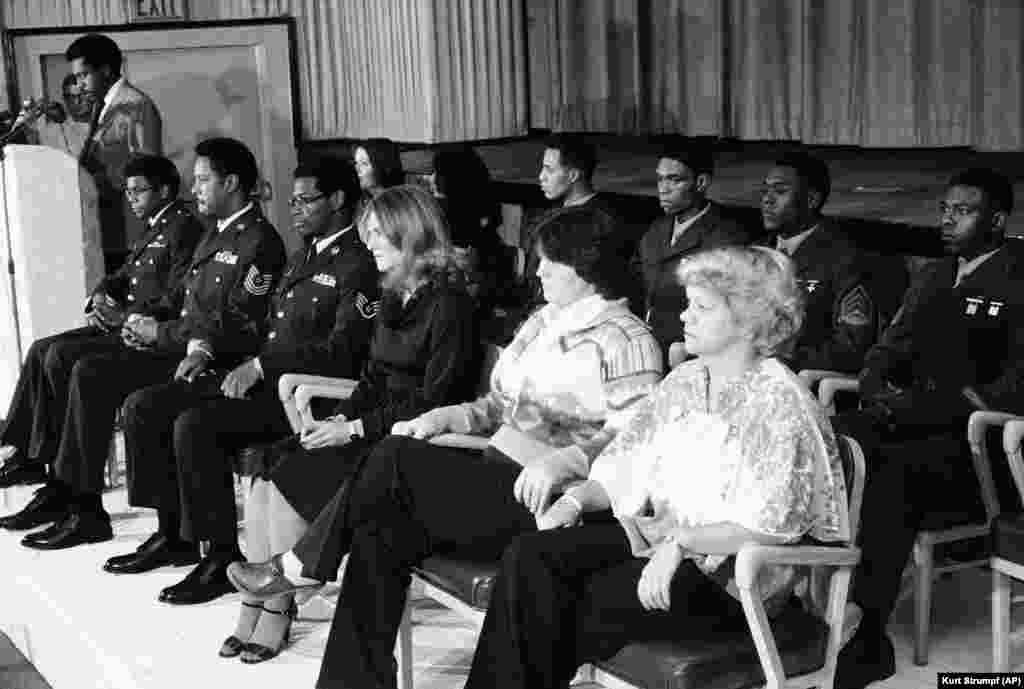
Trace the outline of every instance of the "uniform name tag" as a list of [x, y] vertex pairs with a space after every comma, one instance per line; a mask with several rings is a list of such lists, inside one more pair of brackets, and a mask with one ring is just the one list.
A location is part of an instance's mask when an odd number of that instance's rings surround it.
[[984, 302], [983, 299], [972, 297], [967, 297], [966, 302], [965, 315], [975, 315]]
[[214, 259], [215, 261], [229, 265], [236, 265], [238, 261], [238, 255], [228, 250], [224, 250], [216, 253]]
[[314, 276], [313, 281], [324, 286], [332, 288], [336, 287], [337, 283], [335, 276], [324, 273], [319, 273]]
[[158, 241], [151, 242], [148, 246], [148, 248], [165, 248], [168, 246], [166, 242], [161, 241], [157, 240]]

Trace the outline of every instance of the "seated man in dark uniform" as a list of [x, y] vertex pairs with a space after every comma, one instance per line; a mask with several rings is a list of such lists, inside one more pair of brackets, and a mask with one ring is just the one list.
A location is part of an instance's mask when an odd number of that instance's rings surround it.
[[779, 159], [765, 177], [761, 194], [761, 209], [764, 227], [771, 237], [770, 244], [791, 257], [807, 297], [805, 323], [790, 352], [783, 358], [796, 373], [803, 369], [823, 369], [854, 373], [860, 370], [867, 350], [875, 341], [880, 329], [875, 297], [872, 292], [871, 267], [868, 257], [822, 214], [821, 210], [827, 200], [831, 186], [829, 170], [824, 162], [806, 154], [794, 153]]
[[[38, 340], [31, 346], [26, 356], [0, 439], [0, 455], [7, 461], [0, 469], [0, 487], [44, 482], [47, 476], [46, 467], [54, 462], [60, 442], [72, 368], [78, 360], [88, 354], [122, 350], [118, 330], [127, 316], [149, 312], [182, 281], [203, 227], [177, 198], [181, 180], [175, 165], [164, 157], [144, 155], [131, 160], [124, 169], [125, 193], [133, 213], [147, 225], [148, 231], [136, 242], [123, 266], [96, 285], [86, 308], [89, 325]], [[0, 528], [33, 528], [39, 521], [0, 518]]]
[[706, 249], [749, 243], [753, 238], [752, 233], [732, 219], [725, 217], [720, 206], [707, 199], [707, 192], [712, 180], [714, 163], [711, 150], [696, 146], [688, 148], [673, 146], [661, 152], [656, 169], [658, 196], [664, 216], [654, 221], [639, 243], [638, 259], [641, 266], [645, 291], [645, 318], [666, 357], [666, 371], [671, 360], [684, 358], [683, 331], [680, 315], [686, 308], [687, 301], [677, 275], [680, 262], [685, 257]]
[[966, 438], [966, 421], [974, 410], [992, 409], [1024, 413], [1024, 256], [1003, 237], [1013, 202], [1012, 184], [1005, 176], [987, 169], [968, 169], [951, 178], [941, 207], [941, 236], [950, 257], [932, 263], [906, 294], [901, 308], [877, 345], [871, 348], [859, 377], [863, 411], [834, 418], [835, 431], [853, 435], [864, 446], [868, 467], [859, 538], [863, 556], [852, 581], [851, 600], [863, 615], [858, 631], [840, 653], [835, 687], [855, 689], [895, 673], [894, 649], [885, 629], [898, 597], [902, 573], [917, 534], [927, 521], [928, 528], [942, 528], [985, 516]]
[[372, 257], [353, 226], [353, 214], [361, 194], [355, 168], [346, 161], [326, 158], [297, 167], [291, 201], [293, 226], [307, 244], [293, 254], [271, 299], [266, 338], [256, 356], [221, 374], [211, 373], [192, 383], [178, 380], [139, 390], [128, 397], [125, 406], [125, 435], [129, 474], [129, 498], [132, 505], [157, 508], [160, 528], [136, 552], [111, 558], [103, 568], [112, 573], [140, 573], [168, 564], [193, 563], [199, 561], [199, 541], [210, 541], [210, 554], [181, 582], [160, 592], [159, 600], [177, 605], [205, 602], [233, 590], [224, 574], [227, 564], [239, 558], [232, 464], [233, 454], [250, 444], [279, 440], [292, 432], [277, 393], [280, 375], [291, 372], [357, 379], [367, 354], [379, 294], [377, 270]]
[[254, 156], [239, 140], [215, 137], [197, 144], [193, 188], [199, 212], [218, 220], [199, 243], [176, 295], [170, 295], [147, 315], [131, 314], [122, 329], [123, 345], [116, 350], [80, 358], [71, 370], [62, 436], [54, 464], [55, 476], [16, 519], [23, 529], [54, 520], [50, 527], [24, 537], [23, 546], [50, 551], [113, 538], [109, 515], [102, 505], [103, 473], [117, 409], [132, 391], [172, 379], [195, 380], [206, 368], [233, 366], [256, 351], [262, 342], [269, 293], [279, 276], [285, 260], [283, 242], [252, 199], [259, 172]]

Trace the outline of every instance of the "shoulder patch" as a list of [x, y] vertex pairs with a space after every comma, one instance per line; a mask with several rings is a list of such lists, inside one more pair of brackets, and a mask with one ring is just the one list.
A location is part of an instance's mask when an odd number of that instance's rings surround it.
[[871, 315], [874, 310], [871, 298], [866, 288], [862, 285], [858, 285], [846, 293], [841, 299], [837, 321], [846, 325], [862, 327], [871, 324]]
[[380, 306], [380, 300], [370, 301], [368, 297], [362, 292], [356, 292], [355, 305], [360, 315], [366, 319], [373, 319], [378, 313]]

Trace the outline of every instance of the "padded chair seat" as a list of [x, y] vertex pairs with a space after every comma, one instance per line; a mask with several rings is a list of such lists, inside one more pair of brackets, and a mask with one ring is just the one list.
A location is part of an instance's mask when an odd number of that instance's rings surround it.
[[484, 612], [489, 605], [493, 583], [498, 571], [498, 562], [482, 563], [439, 557], [430, 557], [423, 562], [422, 566], [413, 570], [421, 577], [467, 604]]
[[993, 521], [991, 530], [992, 538], [992, 555], [1017, 563], [1024, 564], [1024, 514], [1014, 513], [1016, 514], [1001, 514]]
[[[749, 630], [709, 637], [706, 628], [698, 624], [694, 626], [695, 638], [630, 644], [609, 660], [594, 664], [599, 668], [643, 689], [739, 689], [764, 684], [765, 678]], [[827, 624], [795, 603], [786, 608], [771, 624], [786, 675], [791, 676], [815, 671], [824, 666], [828, 632]]]

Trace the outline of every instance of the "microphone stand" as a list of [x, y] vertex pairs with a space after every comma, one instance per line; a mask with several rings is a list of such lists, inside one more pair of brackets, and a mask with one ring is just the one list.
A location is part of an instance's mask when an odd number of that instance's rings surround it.
[[14, 129], [3, 138], [0, 144], [0, 189], [3, 217], [7, 273], [9, 277], [10, 293], [10, 304], [15, 340], [15, 347], [18, 365], [21, 365], [23, 358], [20, 320], [18, 316], [18, 304], [16, 279], [8, 203], [5, 146]]

